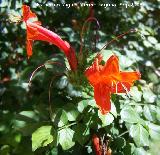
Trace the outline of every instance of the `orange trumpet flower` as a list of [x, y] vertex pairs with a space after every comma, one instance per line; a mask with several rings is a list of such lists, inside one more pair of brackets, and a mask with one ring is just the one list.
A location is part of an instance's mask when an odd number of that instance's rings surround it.
[[70, 66], [72, 70], [76, 70], [77, 68], [77, 60], [76, 55], [74, 50], [67, 41], [62, 40], [57, 34], [41, 26], [41, 23], [39, 21], [35, 21], [31, 22], [30, 19], [35, 18], [37, 18], [36, 14], [31, 11], [29, 6], [25, 5], [22, 6], [23, 16], [23, 20], [26, 24], [27, 30], [27, 54], [29, 58], [32, 54], [32, 45], [34, 40], [39, 40], [48, 42], [53, 44], [60, 48], [65, 54], [69, 62]]
[[85, 75], [90, 83], [94, 88], [94, 96], [96, 103], [100, 109], [100, 110], [102, 114], [106, 114], [110, 111], [111, 107], [110, 98], [112, 93], [128, 93], [128, 90], [129, 92], [131, 86], [133, 86], [134, 81], [135, 81], [141, 78], [140, 72], [135, 71], [131, 72], [124, 72], [119, 70], [118, 57], [114, 55], [111, 56], [107, 61], [104, 66], [100, 65], [100, 64], [102, 60], [102, 55], [99, 54], [96, 58], [93, 63], [90, 67], [86, 69], [85, 74]]

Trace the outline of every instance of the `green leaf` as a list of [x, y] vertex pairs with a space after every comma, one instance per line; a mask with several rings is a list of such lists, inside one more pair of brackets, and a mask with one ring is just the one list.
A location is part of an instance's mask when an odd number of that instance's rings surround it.
[[68, 82], [68, 80], [66, 76], [62, 76], [58, 82], [57, 81], [57, 85], [59, 89], [63, 89], [67, 86]]
[[90, 105], [90, 106], [98, 108], [96, 103], [94, 99], [90, 99], [92, 100], [88, 100], [88, 105]]
[[61, 62], [57, 63], [59, 62], [55, 63], [53, 60], [53, 62], [51, 61], [47, 61], [44, 65], [47, 70], [50, 71], [54, 72], [55, 73], [64, 73], [65, 69], [64, 65], [65, 67], [65, 65], [62, 64], [61, 66], [59, 65], [60, 63]]
[[38, 128], [46, 124], [42, 123], [44, 122], [32, 123], [25, 123], [21, 121], [16, 121], [15, 124], [15, 129], [16, 129], [21, 132], [24, 136], [29, 136]]
[[73, 30], [74, 29], [72, 29], [69, 27], [65, 27], [61, 29], [65, 32], [66, 32], [67, 36], [68, 35], [70, 42], [75, 42], [75, 34]]
[[82, 95], [81, 91], [80, 91], [70, 83], [67, 85], [67, 90], [68, 94], [72, 97], [82, 97]]
[[98, 115], [99, 117], [102, 122], [102, 127], [109, 125], [113, 122], [114, 118], [112, 114], [110, 113], [105, 114], [107, 115], [102, 115], [100, 111], [98, 111]]
[[114, 142], [114, 148], [120, 149], [124, 147], [126, 144], [126, 142], [124, 138], [120, 137], [119, 137], [115, 139]]
[[135, 101], [140, 102], [141, 101], [142, 93], [142, 92], [138, 90], [138, 88], [134, 86], [134, 87], [131, 88], [130, 92], [129, 92], [132, 97]]
[[55, 118], [53, 118], [54, 120], [54, 124], [59, 127], [61, 127], [67, 124], [68, 123], [68, 119], [67, 114], [65, 110], [59, 109], [53, 117]]
[[136, 113], [135, 112], [135, 111], [132, 107], [128, 106], [127, 106], [123, 108], [120, 113], [122, 120], [129, 123], [138, 123], [140, 119], [139, 115]]
[[149, 36], [148, 39], [149, 42], [153, 44], [157, 44], [158, 43], [157, 39], [151, 36]]
[[32, 134], [32, 150], [34, 151], [38, 148], [46, 146], [52, 142], [54, 138], [52, 134], [52, 126], [43, 126], [39, 128]]
[[145, 40], [144, 39], [143, 43], [146, 48], [152, 47], [152, 45], [149, 41]]
[[156, 107], [153, 105], [145, 105], [143, 111], [145, 117], [150, 121], [155, 121], [156, 120], [156, 116], [157, 112], [156, 111]]
[[70, 103], [69, 103], [65, 106], [65, 110], [67, 114], [67, 116], [69, 121], [75, 121], [79, 113], [76, 108], [74, 104]]
[[[113, 56], [113, 51], [104, 49], [105, 50], [101, 51], [102, 56], [103, 54], [103, 59], [105, 62], [109, 59], [112, 54]], [[102, 48], [104, 46], [99, 47]]]
[[58, 138], [59, 142], [61, 145], [63, 149], [63, 150], [67, 150], [71, 148], [73, 145], [74, 147], [75, 142], [73, 142], [73, 138], [74, 132], [72, 129], [68, 128], [65, 128], [61, 130], [58, 132]]
[[140, 148], [136, 148], [134, 152], [134, 155], [151, 155], [149, 154], [141, 147]]
[[151, 103], [155, 102], [156, 96], [149, 88], [146, 87], [142, 89], [143, 91], [143, 97], [147, 103]]
[[159, 122], [160, 122], [160, 108], [158, 106], [156, 109], [156, 117]]
[[127, 143], [123, 150], [125, 155], [133, 155], [133, 153], [135, 149], [135, 145], [132, 143]]
[[77, 124], [77, 127], [76, 125], [74, 129], [75, 133], [74, 136], [74, 140], [77, 141], [83, 146], [89, 138], [90, 136], [89, 128], [84, 124]]
[[131, 136], [134, 140], [135, 142], [138, 147], [143, 146], [149, 146], [149, 134], [147, 130], [140, 124], [135, 124], [137, 125], [132, 125], [129, 132]]
[[51, 151], [51, 155], [58, 155], [58, 148], [53, 148]]
[[117, 111], [115, 106], [113, 102], [111, 102], [111, 109], [110, 113], [114, 115], [113, 116], [117, 117]]
[[123, 69], [124, 69], [131, 66], [134, 62], [132, 62], [134, 61], [129, 58], [125, 56], [121, 55], [120, 58], [120, 62], [123, 62], [119, 64], [121, 65], [119, 66]]
[[78, 103], [78, 107], [77, 107], [79, 112], [83, 112], [83, 111], [88, 105], [88, 100], [83, 100]]
[[0, 154], [3, 155], [10, 155], [10, 152], [9, 154], [10, 150], [10, 146], [8, 145], [3, 145], [0, 149]]
[[149, 122], [148, 121], [149, 133], [152, 139], [157, 140], [159, 140], [160, 138], [160, 126]]
[[156, 51], [157, 50], [160, 50], [160, 43], [157, 43], [155, 46]]
[[16, 115], [16, 119], [20, 121], [28, 122], [32, 122], [30, 123], [37, 121], [38, 119], [38, 117], [34, 111], [21, 111], [20, 113]]
[[76, 110], [72, 110], [69, 112], [67, 112], [68, 120], [71, 121], [75, 121], [78, 115], [78, 112]]
[[159, 155], [160, 147], [160, 143], [159, 139], [155, 140], [152, 140], [150, 146], [150, 151], [149, 149], [150, 154], [148, 155]]
[[154, 72], [148, 71], [147, 73], [148, 77], [154, 84], [158, 84], [159, 82], [159, 78], [158, 77]]
[[136, 105], [134, 109], [135, 109], [135, 110], [140, 116], [142, 114], [143, 110], [142, 106], [138, 104], [137, 103], [132, 101], [133, 104]]

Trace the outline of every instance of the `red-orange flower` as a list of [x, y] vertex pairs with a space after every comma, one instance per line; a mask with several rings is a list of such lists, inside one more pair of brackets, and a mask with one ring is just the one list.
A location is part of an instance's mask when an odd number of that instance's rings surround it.
[[94, 88], [94, 96], [96, 103], [100, 109], [102, 114], [105, 114], [109, 112], [111, 108], [110, 97], [112, 92], [113, 93], [127, 93], [130, 89], [130, 88], [136, 80], [140, 79], [140, 73], [136, 71], [130, 72], [124, 72], [119, 70], [118, 57], [114, 55], [113, 55], [108, 59], [104, 66], [100, 65], [100, 64], [102, 60], [102, 55], [98, 55], [91, 66], [90, 67], [86, 69], [85, 74], [90, 83]]
[[96, 154], [97, 155], [102, 155], [101, 149], [100, 146], [100, 141], [99, 137], [95, 134], [92, 136], [92, 140], [93, 144]]
[[29, 58], [32, 54], [32, 45], [34, 40], [39, 40], [49, 42], [55, 45], [61, 49], [65, 54], [69, 62], [70, 66], [72, 70], [76, 70], [77, 68], [77, 60], [76, 55], [74, 50], [70, 45], [69, 43], [63, 40], [55, 33], [41, 26], [41, 23], [39, 21], [35, 21], [31, 22], [30, 19], [33, 18], [37, 18], [36, 14], [31, 12], [30, 7], [26, 5], [23, 5], [22, 8], [23, 16], [23, 20], [26, 24], [27, 30], [27, 54]]

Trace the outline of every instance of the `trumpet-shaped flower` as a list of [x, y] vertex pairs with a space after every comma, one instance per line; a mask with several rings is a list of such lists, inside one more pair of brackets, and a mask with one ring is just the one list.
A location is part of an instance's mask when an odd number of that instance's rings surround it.
[[100, 65], [100, 64], [102, 60], [102, 55], [99, 54], [96, 58], [93, 63], [90, 67], [86, 69], [85, 74], [85, 75], [90, 83], [94, 88], [94, 96], [96, 103], [100, 109], [101, 113], [104, 114], [108, 113], [110, 111], [111, 107], [110, 98], [112, 93], [128, 93], [129, 90], [132, 85], [133, 87], [134, 81], [140, 79], [140, 73], [136, 71], [130, 72], [119, 71], [118, 57], [114, 55], [111, 56], [107, 61], [104, 66]]
[[37, 18], [36, 14], [31, 11], [29, 6], [25, 5], [23, 5], [22, 8], [23, 16], [23, 20], [26, 24], [27, 32], [27, 54], [29, 58], [32, 54], [32, 45], [34, 40], [39, 40], [48, 42], [53, 44], [60, 48], [65, 54], [69, 62], [70, 66], [72, 70], [76, 70], [77, 68], [77, 60], [76, 55], [74, 50], [67, 41], [62, 40], [57, 34], [41, 26], [41, 23], [38, 21], [32, 21], [31, 23], [30, 19], [35, 18]]

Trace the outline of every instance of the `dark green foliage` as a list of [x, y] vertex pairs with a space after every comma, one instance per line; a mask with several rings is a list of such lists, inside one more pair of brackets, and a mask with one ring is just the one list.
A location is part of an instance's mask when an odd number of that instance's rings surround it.
[[[153, 0], [137, 1], [142, 3], [142, 7], [129, 7], [121, 6], [120, 3], [128, 3], [121, 0], [115, 1], [95, 1], [96, 6], [94, 7], [95, 15], [101, 25], [99, 30], [94, 22], [88, 24], [89, 30], [83, 34], [85, 58], [80, 67], [80, 71], [75, 73], [67, 72], [68, 65], [65, 56], [57, 47], [41, 41], [35, 41], [33, 48], [33, 56], [28, 60], [26, 54], [26, 38], [25, 29], [23, 24], [10, 23], [9, 18], [9, 14], [20, 14], [22, 4], [28, 4], [37, 15], [43, 26], [55, 32], [74, 46], [77, 56], [80, 48], [80, 35], [82, 26], [89, 15], [89, 7], [72, 7], [68, 8], [63, 6], [57, 7], [53, 7], [54, 4], [63, 3], [59, 0], [52, 1], [42, 0], [30, 1], [32, 0], [0, 0], [0, 72], [1, 76], [0, 83], [0, 155], [69, 155], [94, 154], [92, 143], [92, 135], [96, 133], [100, 138], [105, 137], [114, 155], [157, 155], [160, 150], [159, 146], [160, 132], [160, 54], [160, 19], [159, 21], [160, 9], [159, 0]], [[84, 68], [89, 66], [95, 56], [95, 52], [100, 50], [104, 45], [117, 35], [126, 32], [131, 29], [137, 29], [137, 33], [131, 33], [124, 37], [114, 42], [101, 52], [105, 62], [114, 52], [119, 58], [121, 69], [126, 70], [140, 70], [142, 77], [130, 91], [130, 97], [124, 95], [112, 95], [112, 111], [107, 115], [102, 115], [98, 110], [93, 97], [93, 90], [87, 82], [83, 74]], [[43, 66], [33, 75], [30, 87], [28, 82], [34, 70], [41, 65]], [[109, 7], [99, 6], [106, 3], [116, 4], [117, 8], [112, 6]], [[72, 4], [77, 1], [72, 0], [64, 1], [64, 3]], [[96, 41], [96, 46], [92, 43]], [[61, 65], [56, 64], [58, 61]]]

